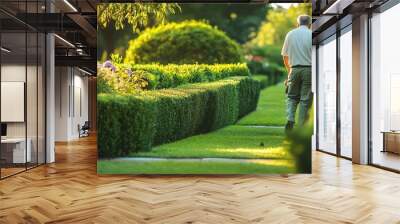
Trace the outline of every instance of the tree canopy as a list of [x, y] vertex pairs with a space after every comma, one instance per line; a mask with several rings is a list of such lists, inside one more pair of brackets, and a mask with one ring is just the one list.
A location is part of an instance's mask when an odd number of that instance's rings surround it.
[[180, 10], [179, 4], [173, 3], [160, 3], [156, 4], [142, 3], [109, 3], [105, 4], [98, 4], [98, 21], [99, 25], [105, 28], [111, 23], [113, 23], [116, 30], [123, 29], [126, 24], [129, 24], [132, 28], [134, 32], [139, 32], [143, 28], [153, 21], [153, 22], [158, 23], [163, 23], [169, 14], [173, 14]]
[[168, 20], [173, 21], [196, 20], [205, 20], [214, 26], [216, 26], [223, 31], [231, 38], [242, 44], [246, 42], [257, 34], [259, 27], [264, 20], [266, 14], [271, 7], [269, 4], [250, 4], [228, 3], [209, 4], [199, 3], [188, 3], [186, 4], [179, 4], [181, 12], [177, 14], [171, 14], [168, 16]]
[[303, 3], [305, 4], [292, 5], [289, 9], [282, 8], [278, 8], [274, 10], [270, 10], [266, 15], [265, 22], [262, 24], [256, 37], [250, 42], [251, 44], [259, 47], [267, 45], [276, 45], [280, 46], [283, 44], [286, 34], [292, 29], [296, 27], [297, 23], [297, 17], [302, 14], [311, 15], [311, 4]]

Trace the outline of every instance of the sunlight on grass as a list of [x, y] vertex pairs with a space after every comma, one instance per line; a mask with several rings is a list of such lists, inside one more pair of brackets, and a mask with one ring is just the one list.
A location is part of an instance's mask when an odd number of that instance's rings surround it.
[[269, 166], [283, 166], [287, 167], [294, 168], [295, 164], [294, 165], [293, 161], [287, 160], [250, 160], [252, 164], [257, 164]]
[[233, 153], [241, 154], [243, 158], [268, 158], [272, 159], [277, 158], [281, 159], [284, 158], [289, 158], [290, 155], [288, 153], [284, 148], [285, 147], [268, 147], [266, 148], [259, 149], [249, 148], [237, 148], [233, 149], [231, 148], [216, 148], [215, 151], [225, 154], [235, 154]]
[[178, 161], [174, 160], [170, 161], [155, 161], [149, 162], [127, 161], [119, 161], [99, 160], [97, 164], [97, 169], [99, 174], [282, 174], [293, 173], [295, 172], [294, 163], [293, 161], [282, 160], [262, 161], [249, 160], [248, 162], [233, 161], [227, 162], [203, 161]]
[[271, 128], [245, 127], [247, 126], [234, 125], [216, 131], [211, 133], [190, 137], [185, 139], [167, 144], [164, 144], [154, 148], [148, 152], [131, 153], [130, 157], [147, 157], [170, 158], [247, 158], [252, 159], [256, 158], [263, 159], [287, 159], [291, 157], [284, 147], [285, 143], [285, 139], [283, 129]]

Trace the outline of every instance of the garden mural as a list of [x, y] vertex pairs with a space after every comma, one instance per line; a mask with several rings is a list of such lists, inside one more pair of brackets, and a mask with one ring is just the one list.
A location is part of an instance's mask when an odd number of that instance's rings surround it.
[[110, 3], [98, 5], [98, 76], [97, 80], [98, 96], [98, 174], [255, 174], [278, 173], [311, 173], [311, 144], [312, 122], [286, 135], [283, 127], [285, 123], [285, 87], [283, 83], [286, 73], [280, 52], [286, 33], [296, 26], [296, 17], [301, 14], [310, 14], [310, 4], [289, 5], [285, 8], [268, 4], [243, 4]]

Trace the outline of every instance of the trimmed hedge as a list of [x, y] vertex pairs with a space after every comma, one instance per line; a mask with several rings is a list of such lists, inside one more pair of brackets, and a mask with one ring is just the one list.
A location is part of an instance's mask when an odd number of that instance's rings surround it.
[[156, 118], [157, 113], [153, 113], [157, 110], [156, 100], [149, 97], [137, 96], [123, 96], [108, 94], [102, 94], [98, 96], [98, 142], [99, 156], [108, 158], [118, 156], [125, 155], [133, 149], [140, 148], [147, 149], [151, 147], [151, 143], [154, 136], [154, 121]]
[[130, 41], [129, 47], [126, 52], [126, 57], [124, 61], [127, 63], [146, 64], [150, 63], [171, 64], [194, 64], [198, 63], [203, 64], [212, 64], [233, 63], [244, 62], [243, 53], [240, 45], [230, 38], [221, 30], [206, 23], [199, 21], [190, 20], [177, 23], [173, 22], [168, 23], [152, 28], [147, 29], [141, 33], [138, 37]]
[[[203, 64], [183, 65], [170, 64], [168, 65], [161, 65], [153, 64], [139, 65], [115, 64], [116, 71], [112, 71], [107, 68], [102, 68], [98, 69], [98, 83], [103, 85], [99, 87], [99, 91], [113, 89], [117, 91], [114, 91], [121, 94], [132, 93], [125, 90], [127, 89], [138, 89], [130, 87], [135, 86], [142, 86], [142, 90], [150, 90], [176, 87], [180, 85], [191, 83], [209, 82], [223, 79], [228, 77], [237, 76], [250, 76], [250, 72], [246, 64], [230, 64], [208, 65]], [[131, 82], [141, 82], [146, 79], [146, 84], [139, 83], [136, 85]], [[109, 91], [102, 91], [105, 93], [112, 93]], [[130, 75], [124, 74], [129, 73]]]
[[125, 95], [99, 94], [98, 99], [98, 146], [100, 159], [127, 155], [128, 153], [143, 150], [150, 150], [152, 146], [170, 142], [197, 134], [204, 133], [235, 123], [239, 118], [256, 109], [260, 88], [259, 82], [247, 77], [234, 77], [214, 82], [184, 85], [177, 88], [152, 91], [145, 91], [132, 95]]
[[[256, 109], [258, 103], [261, 87], [260, 82], [257, 81], [253, 79], [247, 78], [249, 79], [242, 79], [239, 83], [239, 90], [240, 88], [239, 95], [239, 118], [241, 118], [248, 114]], [[253, 83], [257, 83], [258, 84], [258, 88], [254, 87]]]

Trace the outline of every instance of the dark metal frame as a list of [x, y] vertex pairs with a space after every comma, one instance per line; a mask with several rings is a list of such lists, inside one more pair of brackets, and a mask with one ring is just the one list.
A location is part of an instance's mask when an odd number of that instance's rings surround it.
[[341, 106], [340, 108], [341, 101], [340, 86], [341, 76], [340, 51], [341, 42], [340, 38], [341, 34], [341, 29], [340, 31], [339, 26], [337, 23], [336, 38], [336, 154], [340, 156], [341, 156]]
[[368, 121], [367, 128], [368, 138], [367, 136], [368, 146], [368, 156], [367, 160], [368, 164], [372, 164], [372, 155], [373, 151], [372, 146], [372, 104], [372, 95], [371, 97], [372, 89], [372, 84], [371, 80], [372, 78], [371, 74], [372, 68], [371, 62], [372, 50], [372, 41], [371, 24], [372, 14], [370, 11], [368, 14], [368, 20], [367, 43], [368, 48], [367, 59], [368, 66], [367, 73], [367, 83], [368, 87], [367, 92], [368, 92], [367, 99], [367, 108], [368, 106], [367, 117]]
[[318, 151], [319, 147], [319, 124], [318, 120], [319, 114], [319, 94], [318, 96], [319, 90], [319, 68], [319, 62], [318, 64], [319, 58], [319, 44], [317, 44], [315, 48], [316, 67], [315, 70], [316, 77], [315, 78], [316, 85], [315, 100], [316, 98], [315, 105], [316, 103], [315, 111], [315, 115], [317, 119], [315, 119], [315, 123], [316, 127], [315, 132], [316, 130], [315, 137], [316, 148]]

